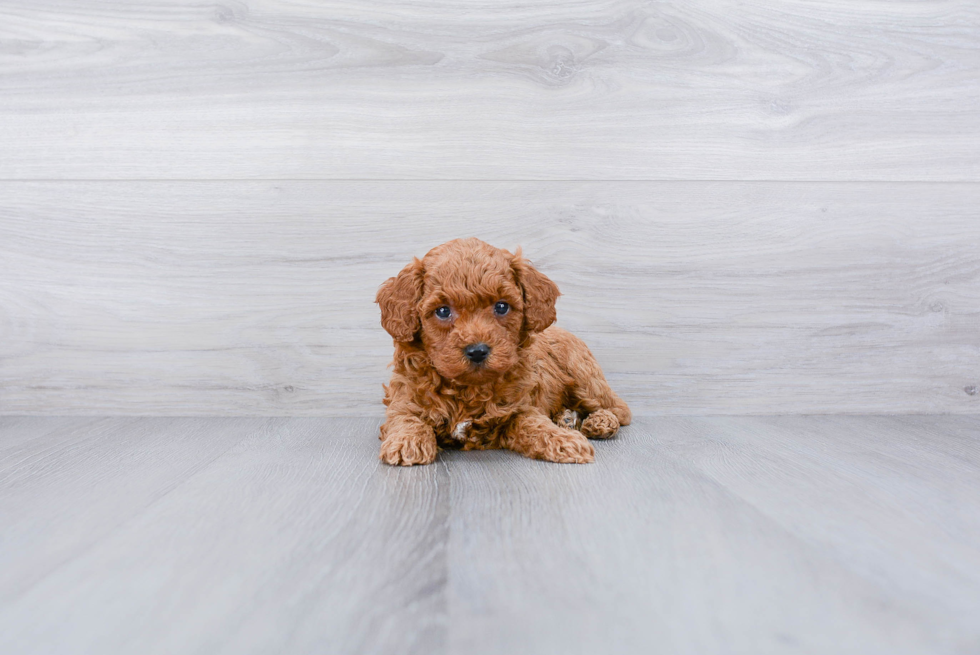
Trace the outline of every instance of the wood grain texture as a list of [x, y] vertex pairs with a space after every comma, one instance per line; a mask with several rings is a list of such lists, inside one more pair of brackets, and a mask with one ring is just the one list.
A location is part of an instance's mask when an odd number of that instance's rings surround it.
[[0, 459], [0, 495], [2, 502], [4, 548], [0, 560], [0, 604], [17, 597], [63, 565], [66, 560], [82, 552], [149, 507], [251, 433], [260, 431], [270, 419], [98, 419], [83, 421], [75, 419], [68, 423], [43, 419], [35, 439], [16, 447], [17, 431], [0, 427]]
[[352, 3], [297, 0], [198, 2], [7, 0], [0, 5], [0, 153], [0, 179], [609, 179], [978, 180], [980, 157], [980, 6], [970, 2], [852, 0], [768, 2], [602, 0], [566, 2], [535, 0], [505, 5], [487, 0]]
[[448, 238], [473, 234], [505, 248], [518, 246], [563, 289], [558, 323], [586, 339], [617, 389], [638, 413], [685, 414], [979, 412], [980, 372], [980, 185], [973, 184], [284, 182], [36, 183], [0, 183], [0, 413], [191, 415], [378, 415], [392, 347], [373, 303], [376, 287], [413, 257]]
[[[508, 452], [443, 452], [435, 466], [401, 469], [378, 464], [377, 419], [0, 419], [0, 444], [33, 428], [32, 450], [0, 456], [0, 651], [7, 653], [323, 653], [652, 653], [971, 653], [980, 643], [980, 495], [980, 418], [963, 416], [640, 418], [613, 440], [596, 444], [596, 464], [576, 467], [531, 461]], [[75, 430], [85, 433], [76, 450], [66, 446]], [[51, 544], [61, 545], [57, 566], [52, 566]]]
[[[123, 437], [118, 419], [111, 424], [119, 436], [103, 440], [100, 458], [75, 458], [69, 450], [41, 454], [58, 476], [18, 465], [14, 469], [31, 492], [10, 493], [11, 480], [0, 486], [0, 513], [26, 518], [0, 526], [2, 556], [18, 566], [19, 572], [0, 579], [0, 649], [5, 653], [270, 653], [444, 653], [447, 504], [445, 469], [434, 467], [411, 469], [390, 468], [377, 461], [377, 420], [137, 419]], [[208, 462], [180, 483], [147, 501], [133, 485], [174, 477], [175, 460]], [[72, 551], [53, 568], [43, 551], [54, 542]], [[71, 533], [63, 522], [67, 514], [76, 528]], [[66, 507], [61, 500], [83, 492]]]
[[[849, 417], [692, 418], [642, 419], [613, 442], [597, 443], [595, 466], [542, 468], [506, 452], [489, 453], [477, 462], [462, 452], [447, 456], [453, 509], [450, 530], [450, 651], [459, 653], [580, 652], [758, 653], [762, 652], [871, 653], [971, 652], [980, 642], [975, 620], [980, 604], [980, 528], [977, 521], [976, 466], [959, 463], [947, 478], [948, 460], [932, 450], [947, 441], [948, 424], [971, 432], [968, 449], [977, 456], [980, 432], [976, 419], [948, 419]], [[941, 461], [922, 464], [920, 452]]]

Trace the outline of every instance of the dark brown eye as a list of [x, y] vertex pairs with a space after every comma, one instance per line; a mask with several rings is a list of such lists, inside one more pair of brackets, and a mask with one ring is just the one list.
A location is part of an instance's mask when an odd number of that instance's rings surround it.
[[506, 315], [510, 310], [510, 306], [507, 302], [503, 301], [498, 301], [494, 307], [494, 311], [496, 315], [501, 316]]
[[449, 306], [440, 306], [435, 310], [434, 314], [440, 319], [445, 320], [451, 317], [451, 310]]

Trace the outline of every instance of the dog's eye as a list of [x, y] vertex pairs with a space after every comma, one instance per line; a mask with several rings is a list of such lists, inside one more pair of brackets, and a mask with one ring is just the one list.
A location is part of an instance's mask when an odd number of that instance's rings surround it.
[[451, 317], [451, 310], [449, 306], [440, 306], [434, 312], [436, 316], [440, 319], [445, 320]]
[[503, 301], [498, 301], [494, 307], [494, 311], [498, 316], [502, 316], [507, 314], [510, 310], [510, 306], [507, 302]]

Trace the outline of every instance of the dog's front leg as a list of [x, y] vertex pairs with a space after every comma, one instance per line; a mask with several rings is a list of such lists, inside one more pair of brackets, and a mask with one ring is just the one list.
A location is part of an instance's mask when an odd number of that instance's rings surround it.
[[392, 405], [387, 412], [387, 420], [381, 427], [381, 442], [380, 459], [388, 464], [407, 466], [432, 463], [436, 458], [438, 447], [433, 428], [417, 416]]
[[594, 461], [594, 448], [585, 436], [580, 432], [556, 425], [547, 415], [536, 411], [527, 411], [519, 414], [513, 418], [505, 430], [502, 445], [527, 457], [561, 463], [589, 463]]

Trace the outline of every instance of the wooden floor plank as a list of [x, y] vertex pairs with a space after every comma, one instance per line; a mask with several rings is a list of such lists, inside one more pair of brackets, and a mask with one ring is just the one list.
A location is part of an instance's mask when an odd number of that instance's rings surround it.
[[59, 426], [54, 430], [37, 429], [41, 436], [17, 448], [6, 448], [8, 431], [0, 429], [0, 512], [4, 547], [0, 551], [0, 604], [20, 597], [26, 590], [88, 550], [116, 529], [144, 511], [235, 444], [266, 424], [269, 419], [240, 419], [111, 418], [95, 420], [73, 420], [75, 427], [58, 419], [43, 419], [45, 423]]
[[569, 2], [538, 0], [503, 6], [490, 0], [353, 3], [265, 0], [212, 4], [194, 2], [9, 0], [0, 7], [0, 152], [0, 179], [644, 179], [980, 180], [980, 48], [980, 15], [976, 3], [860, 0], [788, 1], [746, 0], [736, 7], [719, 0], [604, 0]]
[[0, 434], [4, 435], [0, 443], [0, 468], [9, 465], [16, 456], [15, 451], [20, 448], [26, 448], [26, 452], [34, 452], [31, 442], [52, 437], [56, 439], [71, 439], [74, 432], [85, 429], [88, 425], [103, 419], [93, 417], [86, 421], [82, 421], [75, 417], [63, 416], [59, 417], [41, 416], [0, 416]]
[[[472, 653], [545, 652], [785, 652], [885, 653], [958, 652], [980, 637], [970, 618], [980, 610], [980, 593], [975, 572], [980, 552], [980, 538], [965, 514], [978, 511], [978, 497], [960, 499], [960, 512], [943, 518], [971, 531], [971, 544], [956, 543], [912, 512], [872, 513], [879, 505], [859, 497], [862, 492], [885, 495], [873, 470], [853, 481], [854, 489], [842, 488], [832, 460], [803, 477], [790, 459], [773, 464], [760, 442], [741, 455], [734, 444], [743, 433], [756, 429], [759, 440], [792, 438], [792, 427], [731, 417], [722, 423], [676, 417], [638, 421], [613, 442], [598, 444], [595, 467], [544, 467], [506, 453], [454, 454], [448, 459], [453, 502], [450, 560], [451, 651]], [[939, 490], [915, 488], [924, 506], [945, 504], [939, 470], [930, 476]], [[902, 439], [902, 428], [877, 431], [877, 439]], [[852, 419], [841, 419], [831, 429], [846, 427]], [[840, 535], [827, 535], [840, 523]]]
[[[880, 586], [886, 593], [928, 612], [936, 626], [956, 623], [960, 634], [974, 630], [980, 611], [980, 521], [977, 464], [942, 457], [943, 443], [950, 441], [950, 420], [946, 417], [893, 417], [766, 417], [731, 422], [722, 417], [691, 421], [690, 433], [671, 442], [675, 453], [807, 544], [824, 551], [843, 566]], [[980, 422], [972, 419], [973, 451], [980, 449]]]
[[[377, 420], [293, 420], [270, 421], [188, 480], [38, 583], [0, 612], [2, 652], [110, 653], [137, 650], [148, 653], [341, 652], [441, 653], [444, 628], [443, 588], [445, 581], [445, 472], [439, 467], [394, 470], [377, 461]], [[185, 449], [195, 450], [207, 435], [199, 434]], [[206, 422], [198, 418], [198, 433]]]
[[[960, 416], [809, 416], [801, 417], [640, 417], [613, 440], [598, 443], [595, 465], [554, 465], [503, 452], [443, 452], [434, 466], [404, 469], [378, 463], [377, 419], [79, 419], [77, 447], [46, 447], [44, 438], [32, 442], [38, 452], [0, 477], [0, 571], [45, 569], [44, 576], [0, 578], [0, 651], [5, 653], [242, 652], [551, 653], [729, 653], [733, 652], [964, 653], [980, 645], [980, 521], [979, 476], [980, 418]], [[6, 429], [43, 428], [43, 420], [0, 419], [0, 445]], [[53, 567], [48, 543], [68, 546]], [[72, 427], [50, 418], [51, 435]]]

